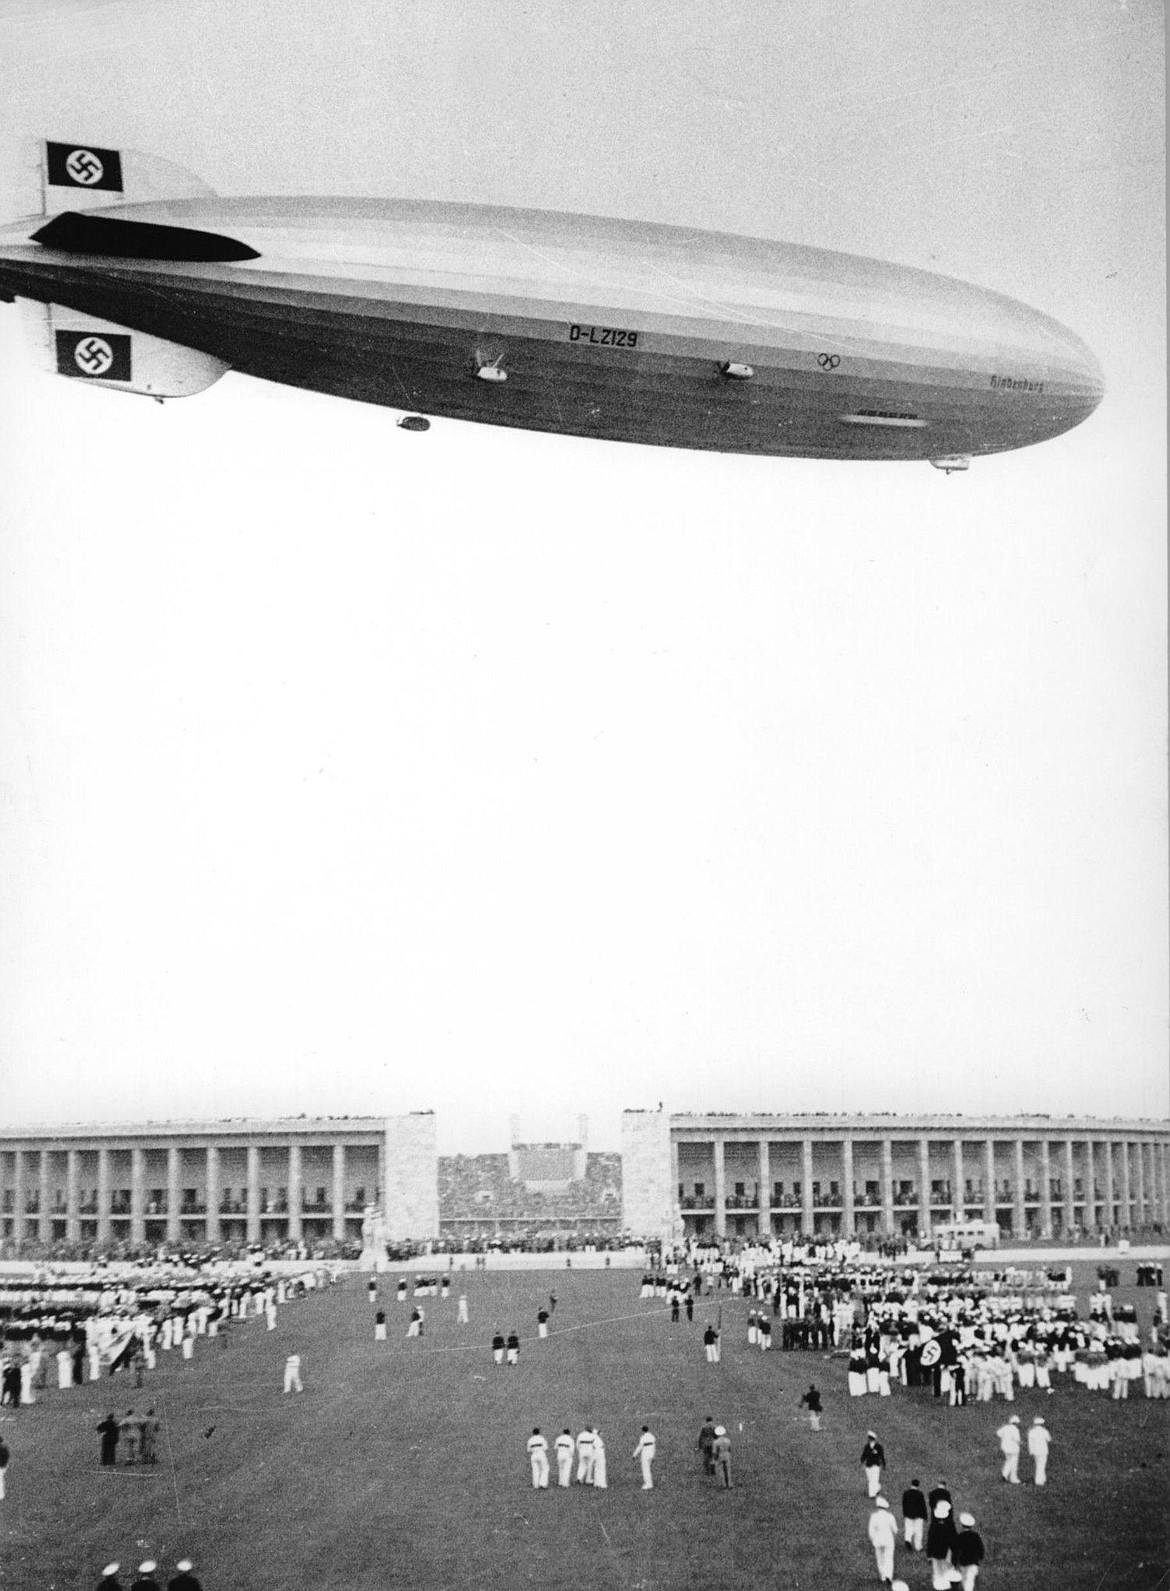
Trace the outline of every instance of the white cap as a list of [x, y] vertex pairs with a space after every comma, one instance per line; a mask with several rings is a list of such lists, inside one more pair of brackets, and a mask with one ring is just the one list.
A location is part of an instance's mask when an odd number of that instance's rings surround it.
[[1017, 1414], [1010, 1417], [1010, 1423], [1020, 1424], [1020, 1418]]
[[186, 1573], [192, 1570], [193, 1565], [191, 1560], [185, 1558], [177, 1562], [176, 1567], [179, 1572]]
[[120, 1566], [118, 1562], [111, 1562], [102, 1569], [102, 1573], [103, 1577], [109, 1577], [117, 1574]]
[[1044, 1419], [1040, 1416], [1036, 1416], [1033, 1421], [1033, 1425], [1044, 1425], [1045, 1423]]
[[726, 1431], [724, 1427], [716, 1425], [714, 1434], [718, 1437], [721, 1436], [726, 1435]]
[[965, 1527], [973, 1527], [975, 1523], [974, 1516], [969, 1513], [964, 1513], [959, 1516], [959, 1523]]
[[878, 1496], [875, 1500], [875, 1506], [880, 1509], [889, 1509], [890, 1507], [888, 1500], [881, 1496]]
[[138, 1574], [151, 1574], [157, 1567], [156, 1561], [148, 1559], [139, 1565], [138, 1570]]

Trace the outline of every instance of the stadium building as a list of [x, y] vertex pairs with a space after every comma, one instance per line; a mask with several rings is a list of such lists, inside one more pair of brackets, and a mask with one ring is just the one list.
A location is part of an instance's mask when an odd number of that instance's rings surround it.
[[1014, 1237], [1056, 1238], [1099, 1231], [1165, 1230], [1170, 1224], [1167, 1183], [1170, 1123], [1041, 1117], [673, 1115], [661, 1110], [623, 1113], [621, 1154], [589, 1152], [585, 1117], [571, 1141], [530, 1141], [514, 1125], [508, 1154], [438, 1157], [434, 1115], [59, 1126], [0, 1132], [0, 1242], [5, 1246], [203, 1244], [360, 1243], [369, 1239], [371, 1211], [384, 1239], [461, 1245], [526, 1238], [614, 1241], [621, 1235], [655, 1238], [820, 1234], [928, 1237], [941, 1225], [982, 1219]]

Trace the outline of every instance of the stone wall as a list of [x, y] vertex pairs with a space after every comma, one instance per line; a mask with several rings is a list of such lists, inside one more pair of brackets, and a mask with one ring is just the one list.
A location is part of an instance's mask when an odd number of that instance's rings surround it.
[[386, 1118], [385, 1174], [383, 1198], [383, 1216], [387, 1241], [422, 1240], [438, 1237], [439, 1231], [438, 1169], [436, 1118], [432, 1112]]
[[622, 1112], [622, 1227], [636, 1239], [672, 1240], [675, 1232], [677, 1195], [672, 1172], [670, 1118], [664, 1110]]

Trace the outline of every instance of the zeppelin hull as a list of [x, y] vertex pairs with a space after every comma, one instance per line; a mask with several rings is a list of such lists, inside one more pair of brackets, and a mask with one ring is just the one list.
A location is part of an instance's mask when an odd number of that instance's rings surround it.
[[[340, 292], [309, 280], [268, 281], [239, 270], [193, 266], [169, 273], [165, 268], [30, 251], [30, 259], [0, 259], [0, 287], [19, 296], [53, 303], [199, 350], [246, 374], [317, 392], [479, 423], [691, 449], [841, 459], [904, 460], [996, 452], [1028, 445], [1071, 428], [1092, 412], [1100, 394], [1073, 390], [1018, 394], [982, 372], [898, 356], [884, 360], [870, 345], [850, 349], [849, 334], [795, 337], [790, 348], [774, 337], [766, 344], [667, 322], [628, 328], [598, 324], [602, 312], [577, 304], [511, 303], [505, 294], [479, 303], [396, 301], [384, 288], [365, 294], [359, 282]], [[739, 380], [724, 373], [729, 365], [751, 373]]]

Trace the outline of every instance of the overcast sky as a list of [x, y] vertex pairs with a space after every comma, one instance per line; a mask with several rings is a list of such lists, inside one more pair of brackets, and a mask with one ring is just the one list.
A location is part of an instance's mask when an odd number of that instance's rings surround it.
[[223, 194], [369, 194], [529, 205], [699, 226], [854, 251], [958, 276], [1020, 298], [1070, 325], [1101, 358], [1109, 389], [1098, 414], [1066, 436], [947, 477], [927, 467], [695, 455], [437, 422], [425, 437], [396, 430], [393, 413], [228, 376], [202, 396], [161, 406], [39, 373], [25, 352], [17, 308], [0, 305], [0, 1110], [9, 1122], [435, 1108], [444, 1152], [506, 1148], [509, 1114], [525, 1110], [540, 1136], [589, 1112], [595, 1147], [615, 1146], [621, 1107], [1167, 1114], [1165, 359], [1163, 8], [1154, 0], [775, 0], [707, 5], [496, 0], [190, 0], [0, 6], [0, 211], [27, 210], [27, 150], [44, 135], [148, 151], [189, 166]]

